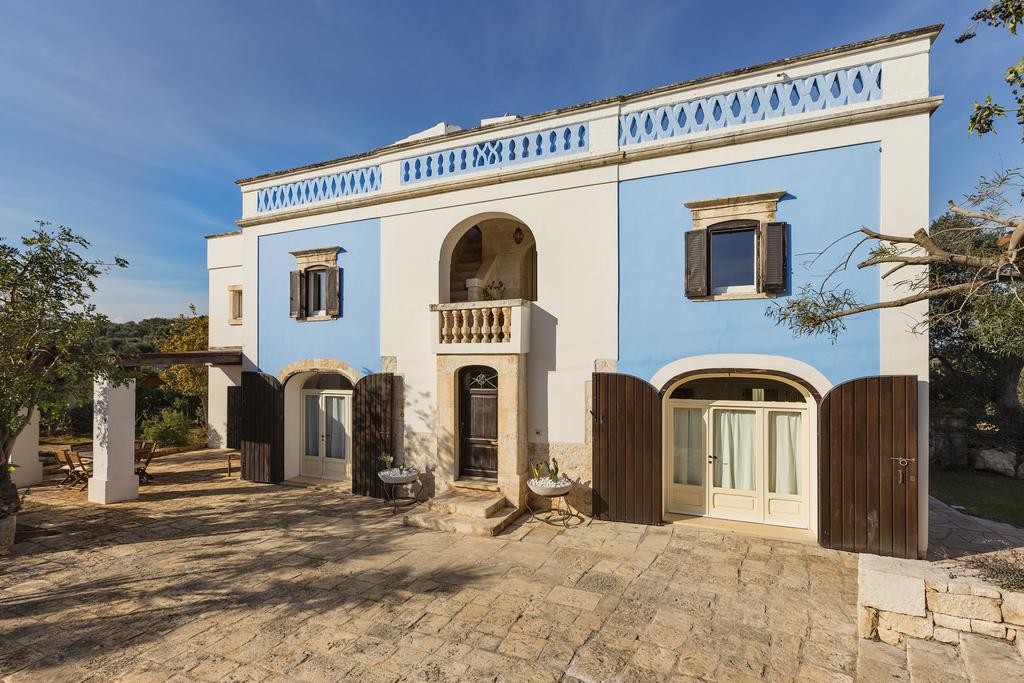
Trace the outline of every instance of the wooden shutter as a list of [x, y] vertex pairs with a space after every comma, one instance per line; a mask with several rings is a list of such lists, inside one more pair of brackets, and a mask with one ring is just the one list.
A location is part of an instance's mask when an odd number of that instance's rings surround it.
[[764, 225], [761, 235], [762, 253], [761, 257], [762, 271], [760, 279], [760, 291], [775, 293], [784, 291], [786, 287], [787, 265], [786, 253], [787, 249], [787, 224], [782, 222], [773, 222]]
[[690, 298], [707, 296], [709, 292], [707, 235], [707, 231], [702, 229], [688, 230], [685, 234], [685, 295]]
[[241, 436], [240, 438], [242, 411], [242, 386], [229, 386], [227, 389], [227, 420], [225, 442], [227, 448], [236, 450], [240, 449]]
[[333, 267], [327, 269], [326, 298], [325, 307], [326, 315], [336, 317], [340, 315], [340, 279], [341, 269], [337, 267]]
[[283, 389], [275, 377], [259, 372], [242, 372], [242, 409], [240, 441], [241, 463], [241, 478], [250, 481], [265, 483], [280, 483], [284, 478], [284, 426]]
[[593, 373], [592, 393], [593, 449], [592, 455], [593, 516], [601, 519], [654, 525], [662, 522], [662, 416], [660, 396], [657, 390], [644, 380], [628, 375], [612, 373]]
[[386, 453], [394, 455], [392, 420], [392, 408], [394, 375], [390, 373], [378, 373], [365, 376], [356, 383], [354, 390], [353, 448], [352, 473], [352, 490], [354, 494], [383, 499], [383, 485], [376, 473], [385, 467], [380, 457]]
[[918, 442], [918, 384], [916, 376], [881, 376], [855, 379], [836, 386], [823, 398], [819, 406], [818, 459], [819, 540], [822, 546], [832, 549], [918, 559], [918, 483], [917, 470]]
[[292, 271], [290, 274], [290, 316], [294, 318], [300, 318], [305, 317], [305, 280], [302, 271]]

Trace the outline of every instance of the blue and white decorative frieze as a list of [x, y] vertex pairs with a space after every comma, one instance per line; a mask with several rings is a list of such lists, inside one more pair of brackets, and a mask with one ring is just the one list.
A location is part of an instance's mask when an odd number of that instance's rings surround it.
[[806, 77], [647, 109], [621, 115], [619, 122], [619, 145], [624, 146], [665, 139], [742, 124], [880, 99], [882, 95], [882, 67], [880, 62], [827, 72]]
[[381, 171], [377, 165], [302, 180], [258, 190], [257, 195], [257, 212], [259, 213], [308, 204], [326, 200], [378, 191], [381, 187]]
[[589, 126], [587, 122], [583, 122], [540, 131], [485, 141], [401, 160], [401, 181], [403, 185], [430, 180], [451, 177], [486, 170], [494, 170], [514, 165], [572, 154], [586, 152], [589, 147]]

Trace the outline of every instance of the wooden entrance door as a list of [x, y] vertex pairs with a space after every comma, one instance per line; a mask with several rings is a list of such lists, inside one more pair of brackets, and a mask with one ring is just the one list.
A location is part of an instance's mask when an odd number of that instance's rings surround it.
[[459, 432], [459, 477], [478, 477], [497, 479], [498, 409], [498, 379], [496, 370], [483, 366], [469, 366], [460, 371]]

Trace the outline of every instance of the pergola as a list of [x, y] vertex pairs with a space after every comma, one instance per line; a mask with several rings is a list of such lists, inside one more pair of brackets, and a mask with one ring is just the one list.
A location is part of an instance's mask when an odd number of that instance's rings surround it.
[[[97, 379], [94, 384], [93, 452], [92, 471], [88, 487], [88, 499], [92, 502], [105, 504], [138, 498], [139, 479], [135, 472], [135, 380], [118, 386], [105, 379]], [[222, 348], [196, 351], [146, 353], [122, 358], [122, 367], [211, 364], [224, 365], [238, 365], [242, 363], [241, 348]]]

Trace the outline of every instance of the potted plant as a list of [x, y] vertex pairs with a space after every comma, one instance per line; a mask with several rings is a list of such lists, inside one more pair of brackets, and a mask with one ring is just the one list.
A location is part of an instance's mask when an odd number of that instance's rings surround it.
[[394, 458], [391, 454], [386, 453], [379, 458], [385, 465], [385, 469], [378, 472], [378, 476], [385, 484], [405, 484], [410, 483], [416, 480], [419, 474], [417, 469], [403, 464], [393, 468]]
[[552, 459], [550, 464], [546, 463], [537, 463], [533, 465], [534, 478], [528, 480], [527, 484], [531, 491], [540, 496], [548, 497], [561, 496], [569, 492], [574, 482], [559, 471], [557, 460]]

